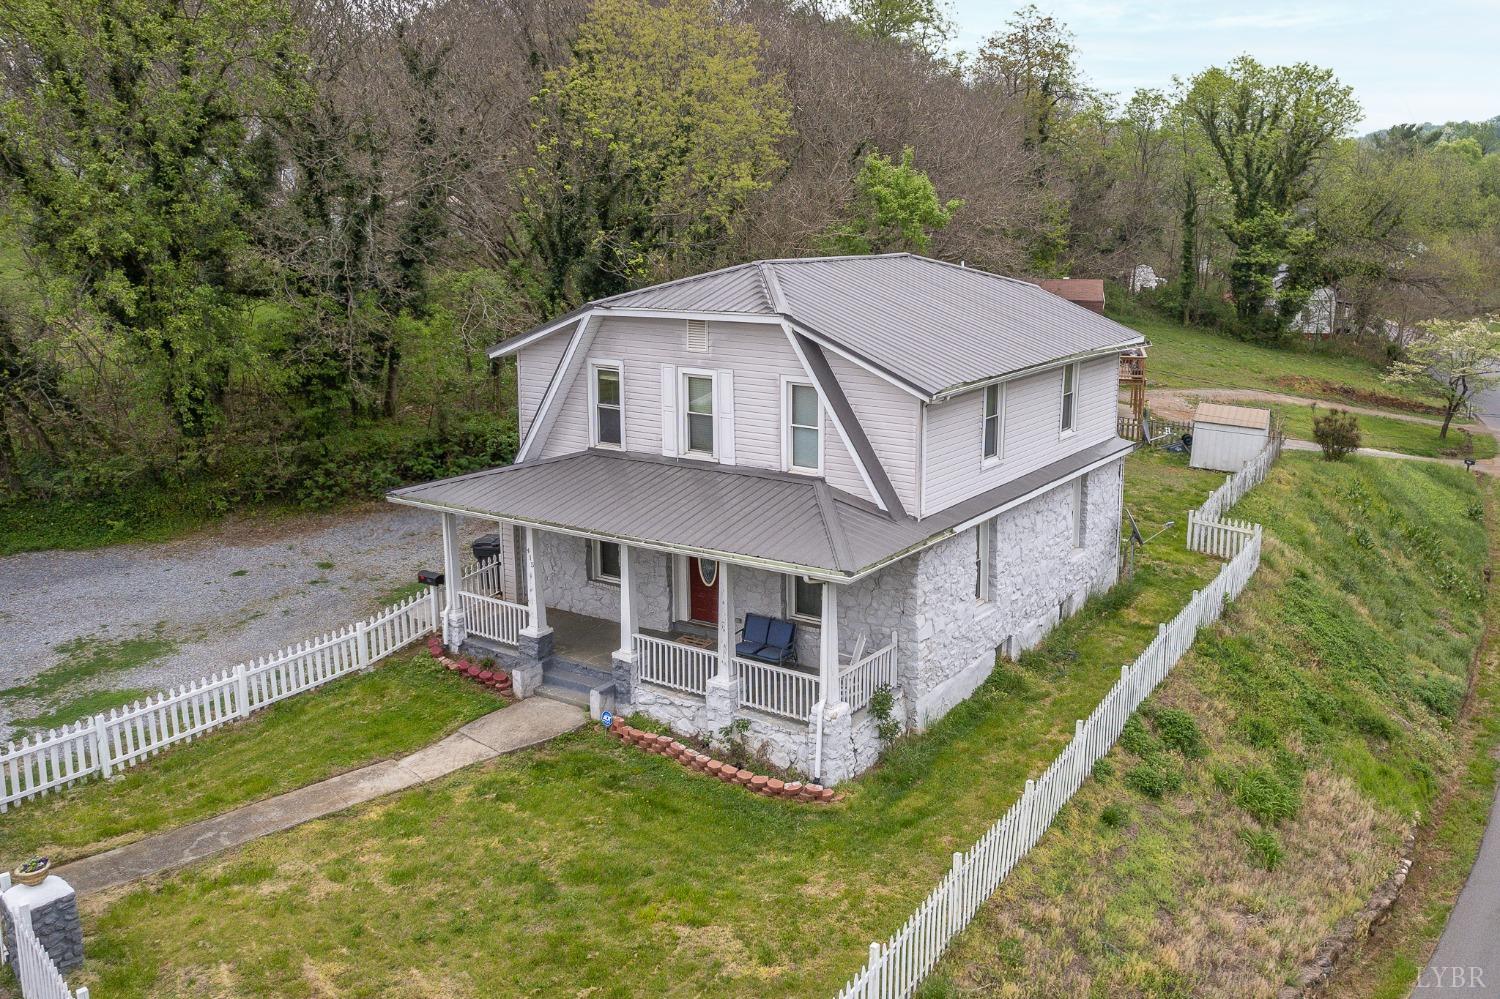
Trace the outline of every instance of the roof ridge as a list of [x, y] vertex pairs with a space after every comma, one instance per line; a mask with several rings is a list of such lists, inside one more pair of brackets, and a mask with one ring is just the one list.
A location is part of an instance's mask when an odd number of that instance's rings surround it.
[[719, 275], [732, 273], [754, 267], [761, 262], [752, 260], [717, 268], [712, 270], [652, 284], [588, 302], [584, 306], [597, 307], [630, 296], [695, 282]]
[[852, 565], [853, 559], [846, 536], [836, 509], [832, 491], [825, 480], [817, 479], [814, 483], [814, 496], [837, 568], [843, 571], [851, 571], [860, 567]]

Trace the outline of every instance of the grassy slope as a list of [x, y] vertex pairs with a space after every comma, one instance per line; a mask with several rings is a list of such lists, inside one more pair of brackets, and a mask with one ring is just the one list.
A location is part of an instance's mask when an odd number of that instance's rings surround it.
[[479, 686], [456, 681], [423, 654], [389, 660], [371, 673], [337, 681], [320, 690], [286, 700], [249, 719], [174, 750], [109, 782], [88, 782], [71, 791], [21, 805], [0, 821], [0, 864], [9, 867], [31, 855], [45, 854], [61, 862], [116, 846], [314, 782], [361, 765], [415, 751], [469, 721], [499, 707], [501, 702]]
[[[1358, 909], [1390, 870], [1402, 835], [1415, 815], [1430, 808], [1439, 783], [1460, 766], [1453, 721], [1482, 622], [1481, 573], [1486, 547], [1476, 480], [1453, 468], [1365, 459], [1330, 466], [1306, 455], [1289, 455], [1235, 513], [1269, 525], [1262, 572], [1221, 624], [1204, 636], [1147, 705], [1189, 711], [1208, 742], [1205, 759], [1158, 751], [1155, 757], [1183, 775], [1183, 788], [1157, 802], [1132, 789], [1125, 777], [1151, 755], [1164, 730], [1148, 730], [1139, 755], [1118, 746], [1108, 760], [1112, 775], [1087, 783], [1057, 824], [951, 951], [925, 992], [934, 997], [976, 987], [1020, 995], [1271, 995], [1339, 918]], [[1263, 858], [1280, 851], [1280, 862], [1266, 871]]]
[[[1147, 370], [1149, 385], [1171, 388], [1207, 387], [1257, 389], [1396, 410], [1433, 404], [1437, 402], [1408, 387], [1393, 387], [1381, 381], [1382, 369], [1361, 358], [1298, 346], [1272, 347], [1244, 342], [1180, 324], [1159, 315], [1132, 309], [1111, 312], [1112, 317], [1142, 332], [1151, 342]], [[1382, 404], [1381, 396], [1391, 398]]]
[[926, 735], [896, 748], [883, 766], [852, 785], [847, 804], [818, 810], [754, 797], [585, 731], [462, 773], [434, 785], [272, 837], [225, 858], [129, 892], [89, 918], [89, 982], [112, 997], [170, 993], [192, 978], [220, 994], [255, 996], [532, 993], [778, 995], [830, 994], [861, 964], [868, 941], [895, 930], [948, 864], [952, 850], [965, 845], [1013, 801], [1026, 778], [1039, 772], [1157, 628], [1216, 570], [1211, 562], [1183, 551], [1183, 511], [1200, 501], [1221, 477], [1189, 470], [1174, 456], [1145, 455], [1128, 465], [1128, 501], [1148, 533], [1170, 518], [1179, 525], [1151, 544], [1134, 583], [1090, 604], [1018, 665], [1007, 667]]
[[[1396, 419], [1361, 414], [1356, 416], [1362, 434], [1362, 446], [1430, 457], [1459, 456], [1464, 438], [1463, 431], [1453, 429], [1446, 440], [1439, 439], [1437, 427]], [[1313, 440], [1313, 407], [1276, 404], [1271, 407], [1281, 418], [1289, 436], [1306, 440]], [[1487, 434], [1472, 434], [1474, 458], [1479, 459], [1493, 458], [1497, 453], [1495, 437]], [[1321, 407], [1325, 413], [1328, 407]]]

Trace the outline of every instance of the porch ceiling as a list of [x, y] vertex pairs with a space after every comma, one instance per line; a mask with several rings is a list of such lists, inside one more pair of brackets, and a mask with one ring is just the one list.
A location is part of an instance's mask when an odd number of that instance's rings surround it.
[[430, 509], [509, 521], [663, 550], [676, 551], [844, 582], [952, 532], [955, 528], [1129, 450], [1129, 443], [1115, 437], [924, 519], [892, 516], [815, 478], [638, 453], [595, 450], [512, 465], [395, 490], [387, 495], [391, 501]]

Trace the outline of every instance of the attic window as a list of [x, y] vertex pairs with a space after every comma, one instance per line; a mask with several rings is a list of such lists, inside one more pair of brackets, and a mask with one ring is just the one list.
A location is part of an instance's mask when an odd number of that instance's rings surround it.
[[686, 350], [694, 352], [709, 352], [709, 337], [708, 322], [704, 320], [698, 320], [688, 319], [686, 323]]

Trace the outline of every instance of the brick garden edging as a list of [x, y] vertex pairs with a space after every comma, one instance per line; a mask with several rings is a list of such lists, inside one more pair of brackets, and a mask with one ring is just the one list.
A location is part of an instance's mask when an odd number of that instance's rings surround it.
[[509, 673], [498, 669], [486, 669], [463, 658], [454, 658], [447, 655], [440, 638], [432, 634], [427, 640], [428, 651], [436, 660], [450, 671], [458, 673], [505, 696], [513, 696], [513, 685]]
[[765, 775], [758, 775], [694, 750], [668, 735], [658, 735], [618, 722], [604, 729], [606, 734], [623, 742], [676, 761], [688, 768], [731, 784], [736, 784], [762, 796], [798, 802], [827, 804], [841, 802], [846, 796], [817, 784], [794, 781], [787, 782]]

